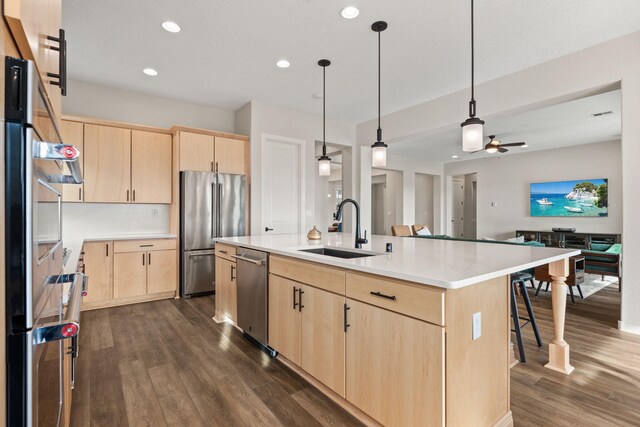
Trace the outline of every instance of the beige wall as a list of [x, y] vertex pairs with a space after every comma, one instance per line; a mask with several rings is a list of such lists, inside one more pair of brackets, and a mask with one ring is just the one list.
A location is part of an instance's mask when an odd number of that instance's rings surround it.
[[62, 110], [64, 114], [98, 118], [108, 120], [168, 128], [174, 125], [181, 125], [225, 132], [235, 132], [235, 112], [161, 97], [143, 93], [130, 91], [76, 80], [68, 80], [68, 95], [62, 98]]
[[424, 224], [428, 226], [430, 231], [434, 234], [434, 184], [434, 176], [425, 174], [421, 174], [417, 173], [415, 177], [415, 224]]
[[[623, 250], [625, 260], [640, 259], [640, 228], [637, 224], [637, 214], [640, 210], [640, 200], [635, 193], [640, 177], [640, 169], [636, 163], [640, 155], [640, 95], [640, 32], [636, 32], [548, 62], [476, 86], [476, 98], [478, 102], [478, 115], [486, 121], [499, 117], [572, 100], [620, 86], [622, 90], [622, 198]], [[468, 90], [463, 90], [383, 117], [382, 121], [387, 141], [438, 133], [458, 126], [467, 117]], [[640, 286], [625, 286], [622, 290], [621, 329], [640, 334]], [[376, 122], [372, 120], [357, 126], [357, 141], [360, 148], [370, 145], [371, 135], [375, 134]], [[640, 277], [640, 264], [627, 261], [624, 266], [625, 278]], [[366, 177], [368, 172], [366, 159], [356, 159], [356, 164], [361, 167], [361, 176]], [[367, 149], [355, 150], [358, 155], [367, 156]], [[360, 185], [358, 191], [367, 192], [367, 185]], [[367, 198], [367, 194], [360, 194], [361, 199]]]

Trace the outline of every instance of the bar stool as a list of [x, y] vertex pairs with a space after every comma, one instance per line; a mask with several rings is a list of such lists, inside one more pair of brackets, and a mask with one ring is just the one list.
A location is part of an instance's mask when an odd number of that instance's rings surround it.
[[[526, 287], [526, 282], [532, 280], [531, 274], [525, 273], [515, 273], [510, 275], [511, 287], [510, 285], [511, 300], [511, 312], [514, 328], [512, 331], [516, 333], [517, 342], [519, 351], [519, 358], [522, 363], [526, 363], [521, 329], [525, 326], [530, 323], [533, 328], [538, 347], [542, 347], [542, 343], [530, 300]], [[521, 317], [519, 316], [515, 289], [519, 285], [529, 317], [530, 318]], [[520, 320], [525, 320], [526, 323], [520, 324]]]

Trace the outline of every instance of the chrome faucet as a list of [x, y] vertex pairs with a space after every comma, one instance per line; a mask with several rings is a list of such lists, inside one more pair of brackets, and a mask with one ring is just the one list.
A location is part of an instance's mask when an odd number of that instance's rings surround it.
[[355, 206], [356, 212], [356, 220], [355, 243], [355, 248], [360, 249], [362, 248], [362, 244], [367, 244], [366, 230], [364, 234], [364, 238], [361, 238], [360, 233], [360, 208], [358, 203], [354, 199], [348, 198], [341, 202], [333, 216], [336, 221], [340, 221], [342, 216], [342, 212], [343, 208], [346, 203], [351, 203]]

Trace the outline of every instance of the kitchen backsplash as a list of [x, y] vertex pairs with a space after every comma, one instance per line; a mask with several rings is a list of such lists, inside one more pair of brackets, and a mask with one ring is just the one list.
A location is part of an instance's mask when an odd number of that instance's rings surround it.
[[129, 234], [168, 233], [169, 227], [169, 205], [132, 204], [63, 203], [63, 241], [73, 241], [82, 240], [88, 237], [107, 237], [117, 235]]

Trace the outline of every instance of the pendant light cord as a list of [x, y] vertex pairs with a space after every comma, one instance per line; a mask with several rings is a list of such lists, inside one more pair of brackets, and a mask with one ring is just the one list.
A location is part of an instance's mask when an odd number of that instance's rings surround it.
[[323, 66], [323, 156], [326, 156], [326, 139], [325, 135], [326, 129], [326, 66]]
[[378, 118], [377, 141], [381, 142], [382, 138], [381, 121], [381, 31], [378, 31]]
[[474, 76], [475, 78], [474, 67], [475, 60], [474, 51], [474, 0], [471, 0], [471, 99], [469, 103], [469, 115], [472, 119], [476, 114], [476, 105], [474, 87]]

